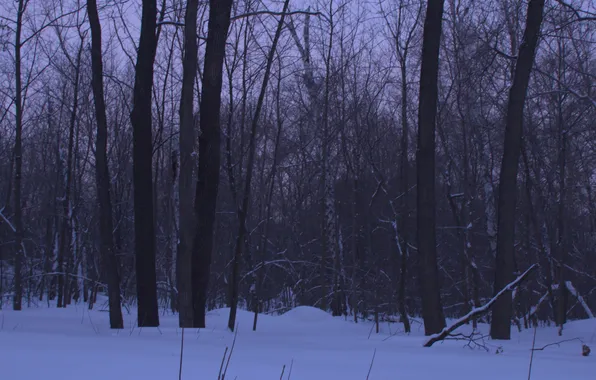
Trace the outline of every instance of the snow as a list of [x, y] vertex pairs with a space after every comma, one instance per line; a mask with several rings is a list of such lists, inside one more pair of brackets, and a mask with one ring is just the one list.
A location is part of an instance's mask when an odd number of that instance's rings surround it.
[[[279, 316], [260, 315], [257, 332], [252, 331], [253, 314], [243, 311], [238, 312], [238, 335], [226, 379], [278, 379], [285, 364], [285, 380], [291, 369], [291, 379], [366, 379], [372, 356], [376, 352], [370, 379], [492, 379], [527, 378], [528, 367], [533, 331], [513, 332], [512, 341], [485, 341], [488, 351], [467, 349], [464, 341], [439, 342], [429, 349], [421, 347], [425, 341], [420, 323], [415, 320], [412, 335], [400, 333], [402, 325], [382, 323], [380, 333], [376, 334], [371, 323], [353, 323], [309, 307], [299, 307]], [[41, 307], [15, 312], [6, 309], [0, 312], [0, 378], [15, 380], [42, 379], [46, 380], [177, 379], [179, 366], [181, 330], [177, 326], [177, 315], [162, 315], [160, 328], [135, 328], [135, 312], [125, 315], [125, 329], [118, 332], [108, 329], [108, 312], [77, 305], [64, 309]], [[234, 335], [227, 330], [228, 309], [221, 309], [208, 313], [206, 330], [187, 329], [185, 333], [183, 379], [217, 379], [224, 350], [232, 345]], [[596, 355], [581, 357], [581, 342], [576, 340], [534, 352], [532, 379], [595, 379]], [[536, 348], [565, 339], [578, 338], [595, 349], [596, 319], [568, 323], [561, 338], [554, 327], [538, 328]], [[469, 332], [472, 327], [465, 325], [456, 332]], [[504, 349], [501, 354], [494, 353], [500, 345]], [[480, 329], [486, 333], [489, 327], [481, 324]]]
[[317, 308], [305, 306], [299, 306], [283, 314], [282, 317], [289, 323], [320, 322], [324, 322], [334, 319], [331, 315]]

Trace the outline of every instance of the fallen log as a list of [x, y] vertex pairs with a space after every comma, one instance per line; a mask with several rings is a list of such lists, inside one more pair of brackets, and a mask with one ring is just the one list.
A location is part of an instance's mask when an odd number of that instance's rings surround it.
[[476, 318], [487, 313], [496, 301], [499, 298], [509, 291], [511, 291], [527, 278], [532, 271], [538, 268], [538, 264], [534, 264], [527, 269], [527, 270], [497, 293], [492, 299], [482, 306], [477, 308], [472, 309], [469, 313], [457, 320], [456, 322], [449, 326], [444, 328], [440, 333], [431, 335], [428, 341], [424, 345], [424, 347], [430, 347], [435, 343], [443, 340], [450, 336], [450, 334], [458, 328]]

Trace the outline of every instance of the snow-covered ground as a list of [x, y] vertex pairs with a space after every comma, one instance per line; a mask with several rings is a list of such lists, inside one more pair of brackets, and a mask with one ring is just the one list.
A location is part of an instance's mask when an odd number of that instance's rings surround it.
[[[370, 379], [527, 379], [533, 330], [516, 333], [510, 342], [485, 341], [490, 352], [481, 349], [471, 350], [461, 341], [450, 341], [423, 348], [424, 339], [419, 323], [413, 325], [414, 332], [408, 337], [398, 331], [401, 325], [382, 325], [382, 332], [376, 335], [370, 323], [355, 324], [342, 318], [334, 318], [316, 309], [301, 307], [280, 316], [259, 316], [258, 331], [252, 332], [252, 314], [241, 311], [238, 316], [239, 329], [226, 379], [250, 380], [279, 379], [285, 364], [284, 379], [300, 380], [323, 379], [327, 380], [366, 379], [376, 349]], [[125, 314], [125, 329], [117, 333], [108, 329], [108, 312], [96, 310], [90, 311], [81, 305], [62, 309], [40, 307], [17, 312], [6, 310], [0, 311], [0, 379], [87, 380], [178, 379], [181, 332], [177, 325], [177, 316], [162, 316], [160, 329], [135, 329], [135, 314]], [[228, 311], [224, 309], [209, 313], [206, 330], [186, 330], [182, 379], [217, 379], [225, 348], [232, 346], [233, 334], [226, 330]], [[573, 340], [535, 352], [532, 380], [567, 380], [596, 379], [596, 352], [588, 357], [581, 357], [581, 341]], [[566, 339], [579, 338], [596, 350], [596, 319], [568, 323], [562, 338], [558, 336], [555, 328], [538, 328], [536, 348]], [[503, 352], [495, 354], [500, 345]]]

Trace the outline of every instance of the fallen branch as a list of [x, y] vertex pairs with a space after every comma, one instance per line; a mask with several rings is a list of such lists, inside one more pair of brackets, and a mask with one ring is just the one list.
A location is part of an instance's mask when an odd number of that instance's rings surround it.
[[424, 345], [424, 347], [430, 347], [435, 343], [443, 340], [449, 336], [455, 330], [475, 318], [487, 313], [497, 300], [507, 292], [511, 291], [527, 278], [530, 273], [539, 266], [536, 264], [532, 264], [526, 271], [496, 294], [489, 302], [482, 306], [474, 309], [450, 326], [443, 329], [440, 333], [432, 335]]
[[489, 348], [486, 346], [485, 339], [487, 336], [475, 331], [468, 335], [462, 333], [449, 335], [445, 340], [451, 340], [468, 341], [464, 347], [467, 347], [473, 350], [477, 348], [481, 348], [487, 352], [489, 352]]
[[532, 348], [532, 351], [542, 351], [551, 346], [555, 346], [555, 345], [559, 347], [563, 343], [574, 341], [578, 341], [582, 343], [583, 345], [583, 341], [579, 338], [571, 338], [573, 339], [569, 339], [563, 340], [558, 342], [550, 343], [542, 347], [538, 348]]
[[565, 282], [566, 287], [570, 293], [574, 296], [575, 296], [578, 301], [582, 306], [590, 319], [594, 319], [595, 318], [594, 314], [584, 299], [575, 288], [570, 280]]
[[548, 290], [539, 300], [535, 305], [530, 308], [530, 310], [526, 316], [526, 320], [531, 321], [538, 311], [541, 305], [546, 299], [549, 295], [549, 294]]

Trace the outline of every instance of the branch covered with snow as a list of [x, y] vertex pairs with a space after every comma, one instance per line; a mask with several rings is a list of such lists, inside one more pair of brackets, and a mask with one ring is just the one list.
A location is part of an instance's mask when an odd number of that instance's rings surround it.
[[474, 309], [464, 316], [459, 319], [450, 326], [445, 328], [438, 334], [431, 335], [428, 341], [424, 345], [424, 347], [430, 347], [437, 342], [446, 339], [454, 331], [474, 318], [487, 313], [496, 301], [507, 292], [511, 291], [527, 278], [532, 271], [539, 267], [537, 264], [532, 264], [527, 270], [497, 293], [489, 302], [482, 306]]

